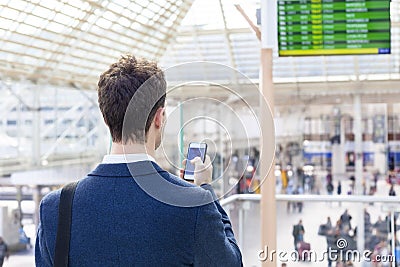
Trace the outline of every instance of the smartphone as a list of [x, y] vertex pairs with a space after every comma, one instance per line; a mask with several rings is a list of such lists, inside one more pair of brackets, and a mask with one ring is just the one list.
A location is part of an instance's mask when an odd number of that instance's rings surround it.
[[194, 181], [194, 174], [195, 166], [189, 162], [193, 159], [196, 157], [200, 157], [203, 162], [205, 161], [206, 154], [207, 148], [207, 144], [205, 143], [191, 142], [189, 145], [188, 149], [186, 165], [184, 171], [183, 178], [188, 181]]

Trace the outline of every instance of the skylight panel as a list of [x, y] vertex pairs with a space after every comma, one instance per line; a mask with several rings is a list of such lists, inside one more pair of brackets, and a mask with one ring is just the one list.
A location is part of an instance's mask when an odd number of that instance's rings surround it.
[[147, 7], [149, 4], [150, 3], [149, 0], [142, 0], [138, 2], [142, 7]]
[[178, 8], [176, 5], [172, 5], [169, 9], [171, 12], [175, 12]]
[[27, 54], [34, 55], [32, 56], [39, 57], [43, 57], [44, 53], [44, 51], [43, 50], [31, 47], [28, 49], [27, 50]]
[[80, 17], [86, 13], [78, 8], [72, 6], [66, 3], [60, 11], [64, 14], [75, 18]]
[[51, 50], [51, 49], [54, 45], [54, 43], [47, 41], [41, 40], [37, 40], [36, 39], [35, 44], [43, 49], [47, 50]]
[[183, 19], [182, 24], [184, 26], [195, 26], [196, 28], [207, 29], [223, 29], [224, 27], [221, 12], [220, 6], [218, 1], [210, 0], [204, 0], [200, 1], [195, 1], [192, 6], [185, 18]]
[[156, 0], [158, 1], [154, 2], [155, 3], [161, 7], [165, 7], [168, 2], [168, 0]]
[[112, 23], [112, 22], [103, 18], [99, 18], [96, 23], [96, 25], [104, 29], [109, 29], [111, 27]]
[[120, 17], [118, 20], [118, 23], [125, 27], [128, 27], [126, 28], [130, 27], [131, 23], [128, 19], [124, 17]]
[[64, 30], [65, 26], [56, 22], [51, 22], [45, 27], [49, 30], [57, 33], [61, 33]]
[[113, 12], [107, 11], [103, 14], [103, 18], [110, 21], [116, 21], [117, 19], [116, 15]]
[[54, 16], [54, 21], [60, 23], [60, 24], [69, 25], [70, 21], [71, 23], [72, 18], [69, 16], [65, 15], [61, 13], [57, 13], [55, 17]]
[[42, 7], [38, 5], [32, 10], [32, 14], [33, 14], [39, 17], [46, 18], [44, 19], [51, 17], [55, 15], [55, 12], [47, 8]]
[[148, 9], [143, 9], [143, 12], [142, 10], [141, 15], [147, 18], [151, 18], [150, 19], [153, 17], [154, 13], [154, 12]]
[[76, 0], [67, 0], [68, 4], [79, 9], [86, 9], [84, 10], [88, 9], [89, 5], [90, 4], [86, 1]]
[[38, 28], [42, 26], [43, 24], [47, 22], [45, 19], [37, 17], [38, 16], [31, 15], [27, 15], [24, 21], [26, 24], [34, 26]]
[[140, 15], [136, 17], [136, 20], [141, 23], [145, 25], [148, 23], [148, 18], [144, 17]]
[[159, 12], [161, 9], [161, 7], [152, 2], [152, 4], [151, 2], [148, 6], [148, 9], [152, 10], [155, 14]]
[[27, 8], [28, 3], [26, 1], [16, 0], [12, 0], [8, 2], [8, 6], [18, 10], [25, 10], [26, 6]]
[[14, 9], [9, 8], [5, 7], [4, 7], [0, 13], [0, 16], [4, 18], [6, 18], [12, 20], [16, 20], [18, 17], [20, 13], [20, 12]]
[[[61, 4], [62, 6], [62, 3], [57, 1], [42, 0], [40, 3], [40, 5], [47, 8], [51, 10], [55, 10], [57, 6]], [[15, 0], [10, 1], [12, 2]]]
[[115, 3], [111, 3], [108, 5], [108, 9], [109, 9], [114, 12], [118, 14], [122, 12], [123, 10], [125, 8], [120, 5]]
[[92, 14], [88, 17], [87, 22], [89, 24], [95, 23], [96, 19], [97, 21], [97, 16], [93, 14]]
[[137, 15], [135, 14], [133, 14], [132, 11], [131, 11], [128, 9], [124, 9], [121, 14], [122, 15], [121, 17], [123, 16], [128, 18], [132, 18], [133, 17]]
[[121, 25], [117, 23], [113, 23], [115, 24], [112, 24], [111, 29], [117, 32], [122, 32], [124, 29], [125, 28]]
[[6, 43], [1, 47], [5, 50], [12, 51], [22, 51], [24, 50], [24, 46], [20, 45], [22, 44], [10, 43]]
[[167, 19], [164, 24], [165, 26], [170, 27], [173, 25], [173, 20], [169, 19]]
[[117, 3], [123, 7], [128, 7], [131, 3], [131, 1], [127, 0], [120, 0], [116, 1], [119, 2]]
[[88, 31], [91, 26], [92, 25], [86, 22], [84, 22], [81, 27], [81, 29], [80, 27], [81, 31], [85, 32]]
[[131, 2], [131, 3], [128, 8], [130, 10], [137, 14], [138, 14], [142, 11], [143, 7], [140, 5], [134, 2]]
[[17, 27], [16, 31], [19, 33], [26, 34], [30, 35], [28, 34], [33, 34], [36, 30], [36, 28], [26, 24], [21, 24]]

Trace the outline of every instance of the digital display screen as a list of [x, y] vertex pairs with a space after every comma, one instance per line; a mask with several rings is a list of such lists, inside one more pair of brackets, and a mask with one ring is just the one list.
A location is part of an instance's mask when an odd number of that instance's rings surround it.
[[196, 157], [199, 157], [204, 161], [206, 149], [204, 144], [193, 144], [189, 147], [188, 152], [186, 166], [185, 170], [184, 177], [188, 178], [189, 177], [193, 177], [194, 175], [195, 166], [189, 162]]
[[278, 34], [279, 56], [337, 55], [368, 54], [390, 54], [390, 0], [384, 0], [278, 0], [277, 4], [278, 14]]

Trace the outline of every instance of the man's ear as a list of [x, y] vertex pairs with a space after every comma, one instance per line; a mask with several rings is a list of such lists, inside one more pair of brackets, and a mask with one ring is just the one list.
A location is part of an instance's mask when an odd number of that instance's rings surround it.
[[159, 108], [158, 108], [155, 114], [154, 123], [157, 128], [161, 128], [163, 124], [165, 115], [165, 107], [161, 107]]

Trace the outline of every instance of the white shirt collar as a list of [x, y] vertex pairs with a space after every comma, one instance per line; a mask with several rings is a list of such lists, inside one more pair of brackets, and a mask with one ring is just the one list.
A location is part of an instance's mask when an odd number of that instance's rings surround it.
[[130, 163], [142, 161], [151, 161], [156, 162], [154, 158], [147, 154], [141, 153], [139, 154], [113, 154], [105, 155], [103, 158], [102, 164], [111, 164], [126, 163]]

